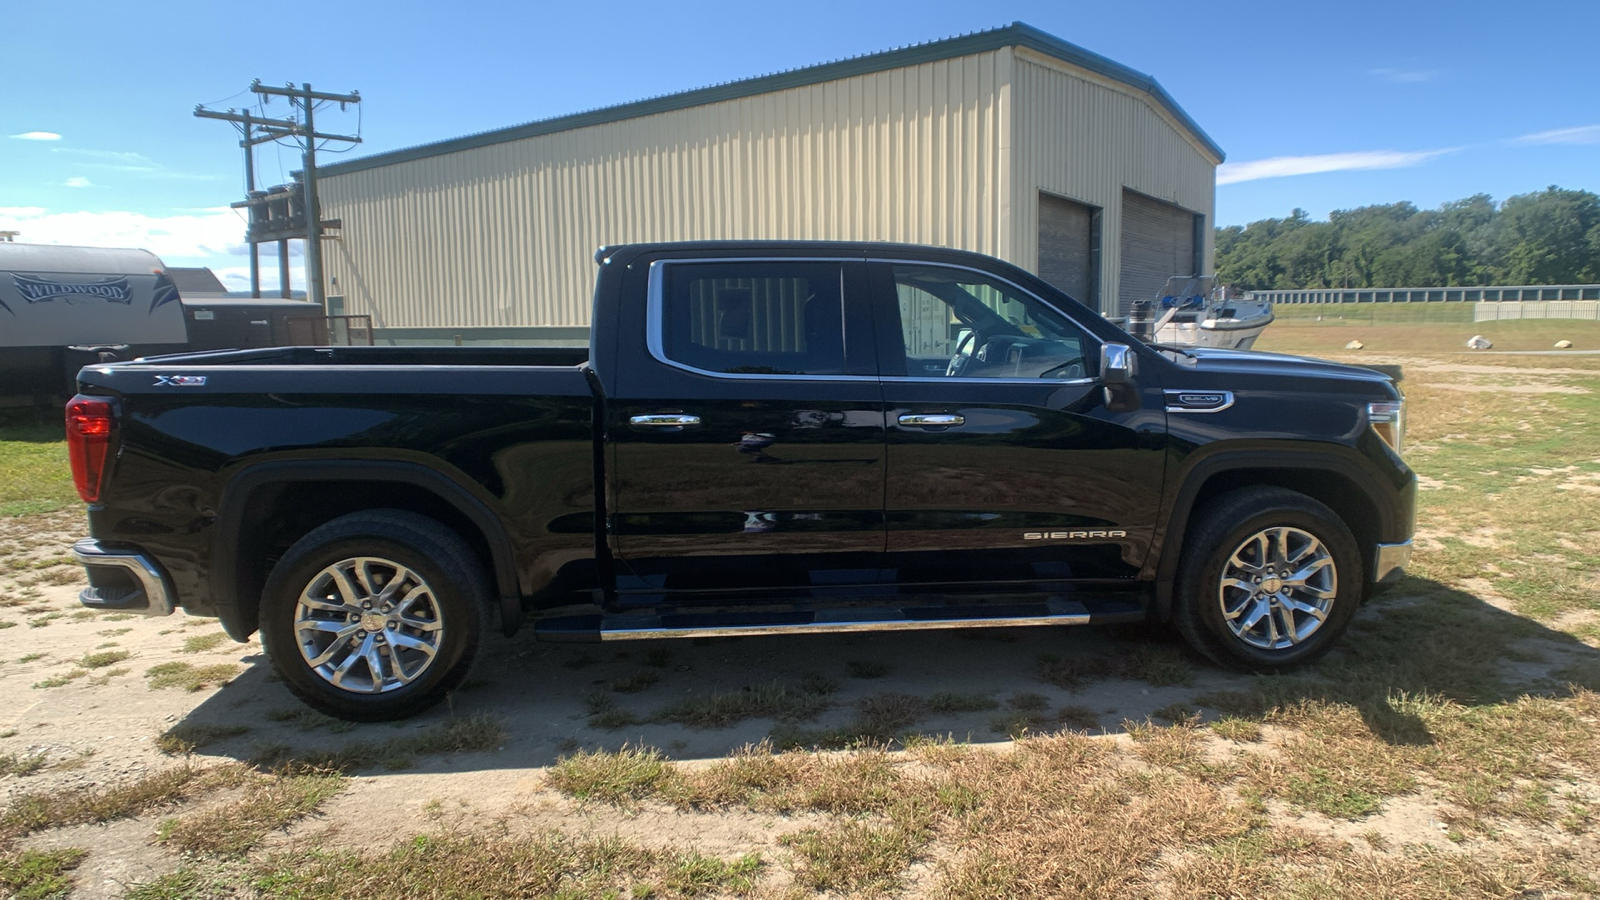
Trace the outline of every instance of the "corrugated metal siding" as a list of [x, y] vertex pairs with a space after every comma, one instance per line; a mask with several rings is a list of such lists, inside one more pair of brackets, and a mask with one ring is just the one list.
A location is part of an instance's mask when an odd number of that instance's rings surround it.
[[1012, 186], [1016, 228], [1013, 253], [1006, 258], [1030, 270], [1038, 271], [1038, 192], [1043, 191], [1101, 208], [1100, 296], [1106, 304], [1119, 296], [1121, 201], [1124, 186], [1206, 216], [1204, 259], [1208, 272], [1213, 258], [1212, 232], [1216, 162], [1147, 99], [1119, 84], [1081, 72], [1033, 51], [1020, 48], [1016, 53], [1013, 105], [1017, 136]]
[[323, 216], [343, 220], [342, 239], [329, 242], [325, 268], [352, 314], [371, 313], [377, 327], [567, 326], [589, 324], [595, 246], [627, 242], [709, 239], [822, 239], [899, 241], [943, 245], [1008, 256], [1013, 245], [1007, 111], [1013, 51], [1007, 49], [457, 152], [329, 177], [321, 183]]

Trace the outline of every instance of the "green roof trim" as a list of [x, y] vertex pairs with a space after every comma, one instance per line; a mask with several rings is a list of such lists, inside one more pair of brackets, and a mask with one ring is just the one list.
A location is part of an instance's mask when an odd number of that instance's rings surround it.
[[1025, 47], [1128, 86], [1149, 95], [1220, 161], [1226, 157], [1223, 151], [1152, 77], [1020, 22], [995, 29], [796, 69], [513, 126], [320, 166], [320, 176], [344, 174], [532, 137], [652, 115], [874, 73], [998, 50], [1007, 47]]

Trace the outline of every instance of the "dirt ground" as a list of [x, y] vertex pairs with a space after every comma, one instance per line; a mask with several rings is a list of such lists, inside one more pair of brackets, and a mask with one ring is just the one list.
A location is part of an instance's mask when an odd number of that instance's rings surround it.
[[[83, 530], [76, 511], [0, 520], [0, 539], [13, 548], [11, 569], [0, 577], [0, 626], [8, 639], [0, 663], [0, 758], [12, 761], [0, 784], [5, 801], [42, 791], [64, 793], [126, 782], [179, 764], [157, 741], [174, 727], [232, 732], [186, 757], [195, 766], [256, 760], [287, 748], [294, 753], [390, 741], [477, 713], [491, 714], [505, 723], [505, 740], [493, 751], [414, 756], [398, 770], [366, 769], [314, 813], [273, 834], [266, 847], [383, 847], [427, 829], [486, 829], [525, 834], [552, 827], [577, 836], [620, 836], [647, 846], [683, 847], [722, 857], [753, 852], [779, 858], [782, 839], [818, 821], [815, 813], [776, 814], [736, 808], [690, 815], [660, 803], [622, 807], [578, 801], [548, 786], [551, 764], [578, 751], [648, 746], [693, 767], [785, 733], [784, 726], [821, 730], [844, 725], [873, 697], [957, 694], [991, 700], [953, 713], [922, 709], [909, 732], [1007, 750], [1015, 711], [1058, 709], [1097, 741], [1131, 747], [1129, 723], [1169, 722], [1195, 711], [1204, 723], [1223, 717], [1204, 698], [1249, 690], [1254, 680], [1220, 670], [1196, 658], [1172, 638], [1124, 629], [1002, 629], [952, 632], [699, 639], [596, 645], [560, 645], [492, 635], [471, 680], [447, 705], [405, 723], [354, 726], [309, 713], [277, 682], [258, 644], [219, 640], [215, 621], [188, 617], [146, 618], [92, 613], [76, 604], [82, 578], [74, 566], [49, 566]], [[46, 830], [24, 839], [27, 848], [82, 847], [90, 852], [76, 872], [73, 897], [108, 898], [179, 868], [184, 859], [153, 841], [168, 808], [129, 819]], [[1474, 844], [1451, 833], [1447, 803], [1422, 787], [1354, 820], [1272, 802], [1273, 819], [1330, 838], [1471, 854]], [[829, 684], [820, 714], [798, 725], [757, 717], [719, 728], [647, 720], [673, 702], [773, 681]], [[1404, 364], [1446, 392], [1470, 393], [1484, 384], [1519, 385], [1528, 392], [1576, 390], [1563, 375], [1594, 376], [1594, 368], [1540, 360], [1515, 371], [1461, 357], [1373, 356], [1362, 361]], [[1598, 641], [1573, 637], [1572, 629], [1532, 624], [1504, 664], [1526, 685], [1555, 684], [1559, 673], [1600, 664]], [[1473, 610], [1530, 624], [1489, 581], [1450, 585]], [[1593, 832], [1516, 825], [1550, 846], [1577, 848], [1581, 858], [1600, 861]], [[1047, 678], [1050, 666], [1109, 659], [1122, 661], [1080, 680]], [[1574, 771], [1570, 790], [1600, 805], [1600, 785]], [[903, 891], [916, 896], [931, 885], [927, 862], [909, 873]], [[1449, 529], [1423, 532], [1419, 552], [1443, 552]], [[161, 687], [149, 670], [163, 666], [198, 683]], [[1362, 610], [1357, 629], [1393, 612], [1381, 606]]]

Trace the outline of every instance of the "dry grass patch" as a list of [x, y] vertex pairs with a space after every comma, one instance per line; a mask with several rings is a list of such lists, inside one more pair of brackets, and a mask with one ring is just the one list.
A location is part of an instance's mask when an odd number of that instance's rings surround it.
[[46, 755], [41, 753], [29, 753], [25, 754], [9, 753], [0, 755], [0, 776], [11, 775], [24, 776], [34, 774], [44, 767], [47, 761]]
[[[255, 866], [248, 885], [265, 898], [293, 897], [297, 900], [342, 900], [349, 897], [397, 896], [477, 898], [584, 897], [684, 898], [746, 895], [754, 888], [763, 863], [754, 853], [724, 860], [687, 850], [654, 850], [616, 838], [582, 839], [552, 832], [527, 839], [508, 839], [466, 834], [421, 835], [386, 852], [310, 852], [276, 855]], [[190, 874], [191, 883], [205, 884], [205, 880]], [[151, 893], [147, 897], [173, 896]]]
[[503, 719], [484, 713], [457, 719], [385, 741], [356, 741], [339, 748], [298, 751], [282, 743], [259, 747], [250, 762], [259, 768], [281, 770], [293, 773], [344, 773], [379, 767], [392, 771], [411, 767], [416, 756], [468, 752], [489, 752], [499, 749], [507, 736]]
[[1021, 740], [1012, 754], [975, 753], [944, 768], [950, 782], [986, 788], [973, 806], [956, 817], [960, 829], [954, 855], [943, 864], [943, 895], [953, 898], [1067, 896], [1112, 896], [1134, 894], [1147, 882], [1147, 871], [1171, 847], [1210, 844], [1242, 835], [1259, 826], [1256, 815], [1212, 787], [1175, 773], [1135, 778], [1122, 771], [1113, 747], [1076, 734]]
[[88, 653], [77, 661], [77, 665], [85, 669], [96, 669], [108, 667], [125, 660], [131, 656], [131, 652], [124, 650], [102, 650]]
[[240, 855], [257, 846], [269, 832], [282, 828], [312, 813], [324, 802], [344, 789], [347, 779], [335, 773], [303, 773], [257, 778], [246, 784], [243, 797], [207, 809], [163, 822], [158, 832], [158, 840], [181, 852], [223, 856]]
[[625, 747], [618, 751], [582, 751], [559, 760], [546, 774], [546, 783], [554, 789], [580, 799], [626, 805], [658, 794], [663, 786], [675, 775], [673, 768], [656, 749]]
[[714, 693], [682, 700], [662, 708], [652, 716], [652, 721], [671, 722], [704, 729], [723, 728], [749, 719], [766, 718], [784, 721], [803, 721], [813, 718], [831, 706], [827, 697], [829, 685], [804, 682], [797, 684], [777, 680], [756, 683], [736, 691]]
[[79, 866], [87, 855], [87, 851], [75, 847], [51, 850], [30, 850], [0, 855], [0, 887], [8, 891], [15, 900], [52, 900], [68, 896], [75, 885], [70, 873]]
[[227, 663], [198, 667], [188, 663], [175, 661], [156, 665], [145, 671], [150, 689], [180, 688], [190, 692], [196, 692], [205, 688], [224, 684], [239, 674], [240, 668], [237, 664]]
[[71, 791], [52, 789], [15, 795], [0, 817], [0, 838], [13, 838], [44, 829], [76, 824], [95, 824], [137, 815], [156, 807], [185, 800], [211, 790], [240, 784], [249, 774], [243, 766], [229, 765], [203, 769], [182, 765], [129, 782], [101, 789], [90, 788]]
[[199, 635], [194, 635], [184, 639], [181, 649], [183, 653], [198, 653], [212, 650], [231, 640], [227, 634], [221, 631]]
[[806, 829], [784, 837], [781, 842], [795, 853], [795, 859], [791, 866], [796, 884], [812, 891], [838, 892], [854, 896], [896, 895], [901, 888], [906, 868], [914, 861], [925, 842], [921, 836], [892, 824], [878, 824], [857, 820], [851, 820], [823, 827]]

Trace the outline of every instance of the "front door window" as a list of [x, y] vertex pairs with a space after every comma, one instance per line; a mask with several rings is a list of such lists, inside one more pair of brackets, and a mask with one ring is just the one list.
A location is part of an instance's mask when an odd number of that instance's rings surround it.
[[893, 271], [908, 376], [915, 377], [940, 377], [1073, 380], [1092, 376], [1088, 338], [1077, 326], [1039, 300], [1004, 283], [967, 270], [933, 266], [895, 265]]

